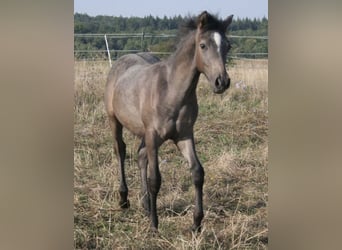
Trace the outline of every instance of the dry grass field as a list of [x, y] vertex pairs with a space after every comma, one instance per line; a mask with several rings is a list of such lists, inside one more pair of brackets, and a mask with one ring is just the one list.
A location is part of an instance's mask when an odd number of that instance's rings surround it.
[[210, 89], [205, 79], [201, 78], [198, 86], [199, 114], [195, 127], [196, 150], [205, 170], [204, 197], [204, 209], [203, 230], [197, 237], [188, 231], [192, 223], [192, 213], [194, 205], [194, 192], [189, 169], [185, 160], [175, 146], [170, 142], [166, 142], [160, 149], [159, 159], [162, 178], [162, 185], [158, 197], [159, 235], [152, 237], [149, 231], [149, 220], [144, 215], [140, 203], [140, 176], [137, 164], [137, 151], [140, 141], [125, 130], [124, 135], [127, 146], [126, 173], [131, 207], [122, 211], [118, 204], [118, 172], [116, 159], [113, 152], [111, 134], [103, 103], [103, 93], [107, 74], [109, 70], [108, 62], [75, 62], [74, 109], [74, 249], [267, 249], [268, 239], [267, 209], [268, 203], [267, 171], [268, 161], [268, 60], [241, 60], [233, 62], [228, 71], [232, 80], [232, 87], [222, 95], [215, 95]]

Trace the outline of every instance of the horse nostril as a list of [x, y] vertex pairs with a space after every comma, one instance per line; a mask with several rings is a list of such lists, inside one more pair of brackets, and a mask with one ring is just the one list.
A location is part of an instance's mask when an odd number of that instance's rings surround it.
[[218, 77], [215, 82], [215, 87], [217, 87], [217, 88], [221, 86], [221, 79], [222, 78]]

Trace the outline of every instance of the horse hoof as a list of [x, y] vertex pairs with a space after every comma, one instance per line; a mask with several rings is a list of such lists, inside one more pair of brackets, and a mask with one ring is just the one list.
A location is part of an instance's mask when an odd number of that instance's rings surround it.
[[149, 231], [152, 236], [154, 237], [159, 236], [159, 232], [157, 228], [153, 227], [151, 227]]
[[119, 204], [121, 208], [126, 209], [130, 207], [130, 203], [128, 199], [127, 201], [120, 201]]
[[202, 228], [201, 229], [201, 224], [200, 226], [192, 225], [191, 230], [192, 232], [196, 234], [200, 233]]

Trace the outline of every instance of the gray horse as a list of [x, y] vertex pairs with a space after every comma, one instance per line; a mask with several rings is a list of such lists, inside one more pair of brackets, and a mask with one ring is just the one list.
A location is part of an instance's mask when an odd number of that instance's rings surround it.
[[105, 106], [109, 119], [114, 139], [114, 150], [118, 158], [120, 178], [120, 207], [129, 208], [128, 190], [125, 178], [124, 163], [126, 148], [122, 135], [123, 126], [142, 139], [138, 152], [138, 165], [141, 171], [142, 189], [142, 205], [151, 220], [151, 229], [156, 232], [158, 228], [157, 206], [156, 208], [157, 197], [161, 184], [161, 176], [158, 164], [158, 149], [163, 142], [170, 139], [175, 143], [191, 167], [192, 178], [195, 189], [195, 207], [193, 216], [194, 220], [192, 231], [200, 231], [203, 217], [202, 193], [204, 178], [204, 170], [196, 154], [194, 142], [193, 129], [198, 113], [196, 90], [200, 74], [204, 74], [211, 85], [214, 93], [222, 93], [230, 86], [230, 79], [226, 70], [226, 58], [230, 45], [225, 35], [226, 31], [232, 20], [232, 15], [223, 20], [218, 19], [205, 11], [196, 18], [190, 19], [183, 28], [183, 37], [179, 43], [176, 50], [168, 59], [161, 61], [157, 58], [147, 53], [132, 54], [123, 56], [114, 63], [108, 76], [105, 93]]

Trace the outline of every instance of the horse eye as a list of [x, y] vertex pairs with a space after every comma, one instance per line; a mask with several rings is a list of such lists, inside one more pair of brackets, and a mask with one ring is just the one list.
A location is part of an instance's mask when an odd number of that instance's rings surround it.
[[201, 49], [203, 49], [207, 46], [203, 43], [201, 43], [200, 46]]

